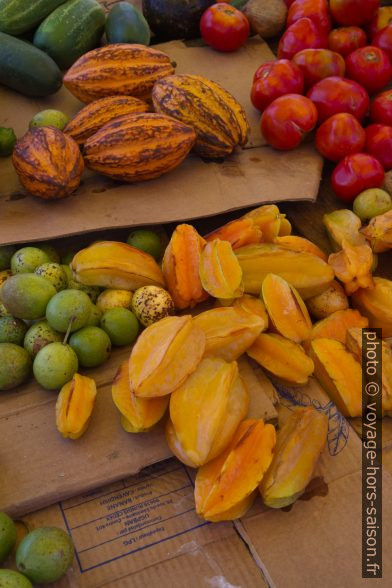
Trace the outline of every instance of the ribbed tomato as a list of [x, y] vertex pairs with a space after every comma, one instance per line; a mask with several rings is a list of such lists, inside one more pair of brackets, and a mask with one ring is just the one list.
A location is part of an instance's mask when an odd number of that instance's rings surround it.
[[287, 28], [295, 22], [304, 17], [310, 18], [318, 27], [328, 33], [331, 28], [331, 20], [329, 16], [328, 3], [326, 0], [295, 0], [290, 6], [287, 17]]
[[390, 81], [392, 74], [392, 66], [389, 58], [386, 52], [376, 47], [370, 46], [366, 46], [356, 50], [346, 58], [346, 77], [352, 79], [359, 83], [371, 94], [382, 90]]
[[375, 15], [371, 21], [368, 27], [368, 31], [370, 40], [372, 40], [375, 35], [384, 28], [390, 24], [392, 24], [392, 6], [383, 6], [378, 9]]
[[296, 53], [307, 48], [326, 48], [328, 43], [327, 34], [320, 30], [310, 18], [301, 18], [289, 27], [287, 29], [281, 37], [278, 47], [278, 58], [292, 59]]
[[251, 100], [253, 104], [258, 110], [263, 111], [272, 101], [281, 96], [290, 93], [302, 94], [304, 89], [304, 77], [299, 67], [294, 63], [285, 59], [273, 61], [263, 63], [256, 71], [254, 75], [254, 80], [251, 92]]
[[334, 29], [329, 33], [328, 42], [329, 49], [340, 54], [345, 57], [355, 50], [366, 45], [367, 43], [367, 39], [365, 31], [359, 27], [353, 26], [349, 27], [343, 27]]
[[330, 0], [330, 11], [333, 18], [338, 24], [352, 26], [352, 25], [359, 26], [369, 22], [373, 17], [379, 7], [379, 0]]
[[392, 61], [392, 24], [390, 24], [375, 35], [372, 42], [373, 45], [383, 50], [388, 54], [390, 61]]
[[334, 76], [324, 79], [316, 83], [309, 91], [306, 96], [315, 103], [319, 116], [319, 122], [323, 122], [332, 115], [342, 112], [347, 112], [352, 114], [359, 120], [363, 119], [368, 110], [369, 104], [369, 97], [365, 89], [359, 84], [353, 80]]
[[334, 76], [343, 77], [345, 72], [345, 61], [341, 55], [327, 49], [304, 49], [294, 56], [292, 61], [299, 66], [303, 73], [305, 84], [305, 88], [308, 89], [323, 78]]
[[359, 193], [367, 189], [380, 187], [384, 180], [385, 175], [384, 170], [380, 162], [374, 157], [365, 153], [357, 153], [346, 156], [335, 168], [332, 174], [331, 181], [333, 189], [340, 199], [346, 202], [352, 202]]
[[228, 52], [235, 51], [244, 44], [249, 35], [250, 29], [249, 23], [245, 15], [233, 6], [223, 2], [210, 6], [203, 14], [200, 21], [200, 29], [201, 35], [208, 45], [219, 51]]
[[265, 109], [261, 119], [261, 131], [268, 144], [277, 149], [284, 150], [289, 150], [298, 146], [303, 140], [306, 134], [314, 128], [317, 122], [317, 111], [313, 103], [307, 98], [298, 94], [287, 94], [276, 99]]
[[366, 138], [365, 131], [359, 122], [352, 114], [346, 113], [338, 113], [327, 119], [318, 129], [316, 133], [316, 147], [323, 156], [333, 161], [338, 162], [348, 155], [360, 152], [364, 149]]
[[387, 125], [392, 126], [392, 88], [381, 93], [375, 97], [371, 104], [370, 113], [370, 117], [373, 122]]
[[386, 171], [390, 170], [392, 167], [392, 126], [390, 126], [379, 124], [372, 124], [365, 129], [366, 135], [366, 151], [378, 159]]

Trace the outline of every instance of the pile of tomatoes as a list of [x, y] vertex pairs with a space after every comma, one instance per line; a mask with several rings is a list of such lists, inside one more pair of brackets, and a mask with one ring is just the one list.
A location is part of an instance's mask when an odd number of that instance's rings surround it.
[[[280, 39], [278, 49], [278, 60], [263, 63], [254, 74], [251, 96], [252, 103], [261, 113], [261, 130], [268, 144], [277, 149], [286, 150], [296, 148], [309, 132], [317, 128], [315, 135], [316, 147], [325, 158], [337, 163], [332, 175], [332, 185], [338, 197], [349, 203], [363, 190], [383, 185], [385, 171], [392, 169], [392, 89], [386, 89], [392, 80], [392, 6], [380, 7], [378, 0], [285, 0], [288, 8], [286, 29]], [[249, 26], [244, 15], [233, 7], [222, 9], [222, 4], [216, 4], [218, 15], [223, 11], [226, 27], [220, 22], [220, 40], [216, 30], [211, 32], [211, 7], [201, 24], [202, 36], [213, 46], [217, 41], [221, 50], [232, 50], [242, 44], [248, 36]], [[222, 46], [225, 31], [233, 44]], [[237, 29], [234, 35], [234, 21], [229, 19], [236, 17]], [[228, 34], [227, 28], [229, 20], [232, 32]]]

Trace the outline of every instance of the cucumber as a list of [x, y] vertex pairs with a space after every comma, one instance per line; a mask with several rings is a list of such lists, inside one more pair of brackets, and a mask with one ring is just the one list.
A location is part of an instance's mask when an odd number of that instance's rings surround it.
[[3, 84], [25, 95], [32, 96], [47, 96], [57, 91], [62, 86], [62, 76], [60, 71], [55, 62], [45, 53], [31, 44], [22, 40], [0, 32], [0, 84]]
[[149, 26], [142, 13], [129, 3], [125, 2], [119, 2], [113, 6], [108, 15], [105, 28], [106, 36], [109, 43], [133, 43], [149, 45], [150, 41], [150, 31]]
[[46, 52], [51, 56], [61, 69], [67, 69], [82, 55], [98, 46], [104, 29], [105, 21], [105, 14], [101, 5], [95, 0], [70, 0], [56, 9], [43, 21], [35, 33], [33, 42], [35, 46]]
[[0, 0], [0, 31], [13, 35], [20, 35], [32, 29], [46, 18], [46, 17], [66, 0]]

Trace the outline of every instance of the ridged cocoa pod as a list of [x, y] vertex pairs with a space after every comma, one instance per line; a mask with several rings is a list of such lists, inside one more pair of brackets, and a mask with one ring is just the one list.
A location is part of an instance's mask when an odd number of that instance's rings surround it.
[[341, 285], [335, 279], [328, 288], [328, 289], [316, 296], [307, 299], [306, 304], [309, 311], [312, 316], [317, 319], [323, 319], [337, 311], [348, 309], [349, 305], [348, 299]]
[[162, 419], [169, 403], [169, 396], [153, 398], [144, 398], [136, 397], [130, 385], [128, 361], [120, 365], [112, 385], [112, 398], [114, 403], [121, 414], [121, 424], [125, 431], [131, 433], [136, 433], [145, 432], [149, 430]]
[[111, 96], [106, 98], [102, 98], [94, 101], [82, 108], [69, 122], [63, 132], [72, 137], [78, 144], [82, 144], [91, 136], [106, 124], [114, 119], [127, 114], [145, 113], [149, 111], [149, 106], [145, 101], [129, 96]]
[[263, 281], [269, 273], [277, 274], [283, 278], [296, 289], [304, 300], [326, 290], [335, 277], [332, 268], [319, 257], [309, 253], [290, 250], [273, 243], [261, 243], [254, 245], [250, 245], [234, 250], [242, 269], [245, 292], [252, 294], [259, 295], [261, 290]]
[[222, 308], [215, 308], [201, 313], [194, 318], [194, 322], [198, 327], [202, 329], [206, 336], [206, 341], [205, 356], [213, 356], [222, 358], [228, 361], [233, 361], [239, 358], [254, 342], [257, 337], [267, 326], [267, 322], [258, 316], [238, 307], [224, 307]]
[[84, 162], [77, 143], [70, 137], [54, 127], [37, 127], [29, 130], [16, 144], [13, 152], [12, 161], [21, 183], [30, 194], [43, 199], [59, 199], [68, 196], [78, 188], [84, 168]]
[[200, 468], [197, 473], [195, 483], [195, 501], [197, 514], [207, 520], [215, 522], [226, 520], [232, 520], [243, 516], [250, 507], [256, 495], [256, 490], [271, 463], [276, 440], [275, 428], [270, 424], [266, 424], [260, 419], [247, 419], [240, 424], [229, 446], [217, 457]]
[[197, 136], [194, 151], [204, 158], [223, 158], [231, 154], [236, 145], [246, 145], [249, 127], [245, 112], [242, 107], [233, 96], [218, 84], [204, 77], [195, 75], [173, 75], [164, 78], [155, 83], [152, 93], [152, 98], [155, 110], [179, 120], [195, 129]]
[[249, 395], [239, 375], [237, 362], [228, 363], [219, 357], [204, 358], [190, 377], [178, 388], [173, 392], [170, 398], [170, 419], [167, 424], [166, 431], [166, 437], [169, 447], [178, 458], [186, 464], [193, 467], [198, 467], [212, 460], [224, 450], [231, 441], [240, 422], [246, 416], [249, 405]]
[[129, 362], [130, 385], [136, 396], [147, 398], [163, 396], [171, 393], [185, 382], [188, 377], [195, 371], [203, 356], [205, 348], [205, 333], [195, 325], [191, 316], [185, 315], [180, 317], [176, 316], [164, 318], [149, 326], [142, 332], [132, 350]]
[[265, 278], [262, 285], [262, 296], [271, 322], [275, 330], [283, 336], [297, 343], [304, 341], [309, 338], [312, 327], [312, 323], [305, 304], [297, 291], [285, 280], [280, 276], [270, 273]]
[[326, 338], [319, 338], [312, 341], [310, 348], [310, 355], [314, 362], [314, 375], [344, 416], [349, 417], [358, 417], [362, 415], [362, 372], [361, 365], [340, 341]]
[[137, 182], [156, 178], [176, 168], [185, 158], [193, 146], [196, 136], [193, 129], [172, 118], [163, 115], [152, 113], [141, 113], [122, 116], [106, 124], [86, 141], [84, 149], [85, 162], [88, 168], [117, 180], [128, 182]]
[[371, 248], [374, 253], [379, 253], [384, 252], [392, 248], [392, 209], [390, 211], [372, 218], [367, 226], [361, 229], [361, 232], [370, 243]]
[[369, 326], [373, 328], [382, 328], [383, 337], [392, 337], [392, 316], [391, 312], [392, 304], [392, 281], [381, 277], [373, 277], [374, 289], [362, 288], [356, 291], [352, 296], [353, 305], [365, 316], [369, 319]]
[[63, 386], [58, 396], [56, 404], [56, 423], [58, 431], [66, 438], [76, 439], [83, 435], [88, 426], [93, 409], [97, 392], [95, 383], [93, 379], [79, 374], [75, 374], [72, 380]]
[[199, 274], [199, 268], [201, 253], [205, 245], [205, 240], [201, 237], [193, 226], [186, 224], [179, 224], [173, 232], [169, 243], [165, 251], [162, 264], [162, 271], [170, 293], [173, 299], [176, 308], [181, 309], [193, 307], [198, 303], [208, 298], [208, 293], [203, 289]]
[[296, 385], [306, 384], [314, 369], [313, 361], [306, 354], [301, 346], [288, 339], [277, 334], [269, 333], [261, 333], [258, 337], [253, 345], [247, 350], [247, 354], [258, 363], [266, 370], [281, 380], [288, 383]]
[[75, 280], [87, 286], [97, 286], [105, 288], [128, 290], [132, 291], [143, 286], [149, 285], [164, 286], [164, 279], [160, 267], [152, 256], [139, 249], [122, 242], [103, 241], [94, 243], [88, 247], [79, 251], [74, 257], [70, 265]]
[[216, 239], [207, 243], [202, 252], [200, 258], [199, 273], [201, 282], [205, 291], [215, 298], [224, 299], [233, 299], [242, 296], [243, 292], [242, 274], [242, 270], [234, 253], [230, 243], [219, 239]]
[[310, 334], [310, 339], [325, 338], [333, 339], [345, 344], [348, 329], [355, 327], [364, 328], [368, 327], [369, 320], [360, 314], [357, 310], [348, 308], [348, 309], [337, 311], [324, 319], [319, 321], [314, 324]]
[[99, 98], [116, 95], [126, 95], [149, 100], [154, 83], [158, 80], [175, 72], [169, 57], [163, 52], [143, 45], [119, 43], [120, 44], [110, 44], [90, 51], [78, 59], [67, 72], [63, 79], [64, 85], [74, 96], [83, 102], [88, 103]]
[[304, 408], [300, 407], [294, 408], [282, 427], [278, 432], [275, 450], [271, 465], [264, 476], [260, 485], [261, 496], [265, 504], [272, 508], [283, 508], [295, 502], [304, 492], [311, 479], [320, 456], [326, 445], [328, 429], [328, 419], [326, 415], [309, 406]]

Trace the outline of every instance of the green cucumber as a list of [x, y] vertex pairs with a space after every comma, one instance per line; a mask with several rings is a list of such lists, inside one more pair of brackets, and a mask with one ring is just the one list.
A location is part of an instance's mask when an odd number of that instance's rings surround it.
[[20, 35], [32, 29], [46, 18], [46, 17], [66, 0], [0, 0], [0, 31], [13, 35]]
[[25, 95], [32, 96], [47, 96], [57, 91], [62, 86], [62, 76], [60, 71], [55, 62], [45, 53], [31, 44], [22, 40], [0, 32], [0, 84], [3, 84]]
[[109, 43], [133, 43], [149, 45], [150, 41], [150, 31], [149, 26], [142, 13], [129, 3], [125, 2], [119, 2], [113, 6], [108, 15], [105, 28], [106, 36]]
[[56, 9], [41, 23], [34, 36], [34, 45], [46, 52], [51, 56], [61, 69], [67, 69], [82, 55], [98, 46], [104, 29], [105, 21], [105, 14], [101, 5], [95, 0], [70, 0]]

